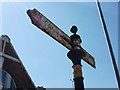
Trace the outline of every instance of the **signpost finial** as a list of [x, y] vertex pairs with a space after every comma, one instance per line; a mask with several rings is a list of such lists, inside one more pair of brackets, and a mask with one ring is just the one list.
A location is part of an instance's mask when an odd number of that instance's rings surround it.
[[73, 25], [70, 30], [73, 34], [77, 34], [76, 33], [78, 29], [75, 25]]

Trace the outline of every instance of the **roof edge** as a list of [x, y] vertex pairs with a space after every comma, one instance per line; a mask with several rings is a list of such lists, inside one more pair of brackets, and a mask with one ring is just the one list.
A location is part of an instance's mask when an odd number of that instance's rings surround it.
[[1, 39], [9, 43], [10, 43], [10, 38], [6, 35], [2, 35], [0, 38]]

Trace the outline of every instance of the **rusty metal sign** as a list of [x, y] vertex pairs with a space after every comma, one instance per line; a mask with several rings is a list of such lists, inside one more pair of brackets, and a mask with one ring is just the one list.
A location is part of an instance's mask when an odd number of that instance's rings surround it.
[[47, 34], [49, 35], [60, 43], [66, 47], [66, 48], [71, 49], [71, 45], [67, 42], [71, 40], [70, 39], [68, 35], [67, 35], [62, 31], [54, 24], [43, 15], [38, 11], [35, 9], [33, 10], [28, 10], [27, 13], [31, 19], [32, 23], [43, 31]]
[[84, 62], [85, 61], [90, 65], [95, 68], [96, 68], [95, 63], [94, 57], [90, 55], [87, 51], [82, 48], [82, 49], [85, 54], [85, 56], [83, 58]]
[[[50, 36], [54, 39], [56, 40], [64, 46], [70, 50], [72, 50], [72, 45], [70, 37], [61, 30], [54, 24], [43, 15], [38, 11], [35, 9], [31, 10], [28, 10], [27, 13], [29, 16], [33, 24], [39, 28], [44, 32]], [[93, 57], [86, 51], [82, 48], [78, 48], [80, 49], [85, 53], [85, 57], [84, 55], [83, 60], [85, 61], [93, 67], [95, 68], [95, 62]]]

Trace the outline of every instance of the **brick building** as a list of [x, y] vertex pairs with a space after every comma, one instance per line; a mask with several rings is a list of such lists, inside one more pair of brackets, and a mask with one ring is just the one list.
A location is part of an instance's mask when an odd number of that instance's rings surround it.
[[[36, 88], [36, 87], [30, 77], [23, 65], [13, 46], [11, 42], [9, 37], [6, 35], [2, 35], [0, 38], [0, 88]], [[42, 88], [38, 90], [43, 90]]]

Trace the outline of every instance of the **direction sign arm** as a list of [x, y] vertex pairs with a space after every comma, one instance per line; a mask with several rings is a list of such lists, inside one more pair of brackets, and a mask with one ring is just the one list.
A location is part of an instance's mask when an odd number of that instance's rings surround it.
[[64, 46], [70, 50], [71, 50], [72, 47], [69, 42], [70, 42], [70, 39], [68, 35], [66, 34], [61, 30], [53, 23], [49, 20], [43, 15], [38, 11], [35, 9], [31, 10], [28, 10], [27, 13], [30, 18], [32, 23], [39, 28], [44, 32], [60, 43]]
[[[70, 37], [61, 30], [53, 23], [49, 20], [37, 10], [35, 9], [31, 10], [28, 10], [27, 13], [31, 20], [33, 24], [43, 31], [44, 32], [50, 36], [57, 41], [70, 50], [74, 49], [73, 48], [74, 43], [71, 41]], [[81, 47], [77, 48], [81, 50], [85, 53], [85, 55], [82, 59], [87, 62], [87, 63], [95, 68], [95, 62], [93, 57]]]

